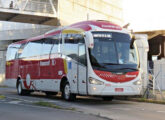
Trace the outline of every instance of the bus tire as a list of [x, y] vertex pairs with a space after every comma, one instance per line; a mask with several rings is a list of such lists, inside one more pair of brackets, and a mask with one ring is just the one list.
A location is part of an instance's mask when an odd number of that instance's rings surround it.
[[101, 98], [105, 101], [112, 101], [114, 97], [112, 96], [104, 96]]
[[31, 91], [25, 90], [23, 90], [22, 86], [21, 81], [18, 81], [17, 88], [17, 94], [20, 95], [30, 95]]
[[20, 95], [24, 95], [25, 93], [25, 92], [22, 88], [22, 86], [21, 81], [18, 81], [17, 86], [17, 94]]
[[70, 88], [69, 82], [65, 82], [62, 89], [62, 98], [66, 100], [67, 101], [74, 101], [76, 99], [76, 95], [71, 93]]

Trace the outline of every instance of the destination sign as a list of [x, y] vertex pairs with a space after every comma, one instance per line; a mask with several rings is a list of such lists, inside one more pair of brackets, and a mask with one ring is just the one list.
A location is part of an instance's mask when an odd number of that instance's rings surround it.
[[112, 34], [103, 34], [95, 33], [94, 32], [93, 37], [106, 38], [112, 38]]

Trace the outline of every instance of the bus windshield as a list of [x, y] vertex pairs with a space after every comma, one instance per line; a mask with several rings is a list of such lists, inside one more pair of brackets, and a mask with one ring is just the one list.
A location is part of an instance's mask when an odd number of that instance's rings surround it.
[[[94, 39], [94, 47], [93, 49], [89, 49], [90, 59], [91, 63], [93, 67], [107, 68], [109, 65], [111, 69], [112, 68], [115, 66], [118, 66], [118, 68], [122, 68], [127, 66], [128, 67], [132, 68], [133, 65], [133, 68], [137, 68], [138, 63], [137, 58], [136, 52], [135, 48], [131, 49], [130, 47], [131, 39], [129, 35], [129, 34], [113, 32], [92, 32]], [[120, 64], [120, 67], [119, 66]]]

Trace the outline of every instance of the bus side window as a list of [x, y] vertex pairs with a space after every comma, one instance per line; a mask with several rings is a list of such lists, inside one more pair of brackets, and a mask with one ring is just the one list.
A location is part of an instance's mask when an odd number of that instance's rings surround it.
[[64, 43], [62, 49], [63, 54], [77, 61], [78, 61], [78, 43], [76, 38], [75, 40], [74, 34], [64, 34], [64, 40], [65, 38]]
[[60, 34], [56, 35], [52, 37], [51, 37], [53, 45], [51, 52], [52, 53], [58, 53], [59, 51], [59, 45], [60, 39], [60, 35], [58, 35]]
[[16, 59], [17, 57], [17, 53], [19, 49], [20, 45], [20, 44], [16, 46], [12, 46], [8, 48], [7, 53], [6, 59], [7, 61]]
[[17, 60], [19, 58], [20, 58], [21, 55], [25, 46], [27, 45], [27, 43], [23, 43], [23, 45], [22, 43], [16, 55]]
[[47, 39], [42, 39], [43, 42], [42, 47], [42, 51], [41, 55], [46, 55], [50, 54], [50, 53], [53, 43], [51, 38], [45, 38]]
[[86, 49], [84, 36], [80, 35], [78, 38], [79, 48], [79, 62], [84, 65], [86, 66], [87, 64], [86, 53]]
[[24, 58], [28, 57], [37, 56], [41, 54], [42, 46], [42, 42], [44, 41], [40, 40], [36, 40], [38, 41], [32, 41], [28, 43], [27, 44], [24, 48], [22, 52], [22, 53], [19, 58]]
[[6, 59], [7, 61], [12, 60], [15, 58], [15, 55], [17, 51], [18, 50], [11, 47], [9, 47], [7, 51], [7, 55]]
[[84, 65], [86, 66], [87, 64], [86, 53], [85, 44], [79, 44], [79, 62]]

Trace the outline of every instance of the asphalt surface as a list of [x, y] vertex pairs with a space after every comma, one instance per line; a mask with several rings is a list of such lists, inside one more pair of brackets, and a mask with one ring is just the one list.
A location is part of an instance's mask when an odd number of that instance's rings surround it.
[[[35, 93], [29, 96], [18, 96], [15, 89], [9, 88], [0, 88], [0, 94], [2, 94], [7, 97], [6, 98], [5, 100], [0, 100], [0, 120], [6, 120], [10, 120], [10, 118], [16, 118], [24, 120], [30, 119], [32, 118], [36, 120], [40, 119], [41, 120], [45, 120], [45, 119], [49, 120], [54, 119], [63, 120], [67, 119], [68, 120], [102, 120], [106, 119], [121, 120], [165, 120], [165, 105], [149, 103], [141, 103], [137, 102], [125, 101], [116, 100], [105, 102], [98, 98], [86, 97], [78, 97], [76, 101], [72, 102], [67, 102], [63, 100], [62, 100], [60, 96], [54, 96], [50, 98], [48, 98], [42, 93]], [[40, 106], [36, 106], [32, 103], [39, 101], [45, 101], [54, 104], [63, 108], [64, 108], [63, 110], [53, 108], [49, 108]], [[74, 108], [74, 110], [69, 110], [71, 111], [65, 110], [65, 109], [70, 108]], [[18, 120], [16, 119], [11, 119], [14, 120]], [[7, 117], [11, 117], [9, 118], [7, 119]]]
[[39, 101], [51, 102], [51, 101], [47, 99], [43, 99], [44, 97], [44, 95], [40, 94], [29, 96], [17, 96], [15, 90], [10, 88], [0, 88], [0, 96], [2, 96], [2, 94], [6, 97], [2, 99], [0, 99], [0, 120], [31, 120], [29, 119], [38, 120], [109, 120], [109, 119], [101, 117], [97, 115], [88, 114], [84, 113], [81, 111], [77, 111], [74, 109], [69, 110], [67, 109], [72, 107], [62, 105], [58, 105], [60, 108], [61, 109], [48, 107], [42, 106], [38, 106], [32, 103], [34, 103]]
[[0, 120], [32, 120], [105, 120], [105, 119], [95, 116], [82, 114], [82, 113], [66, 111], [64, 110], [53, 109], [42, 107], [26, 105], [15, 104], [11, 103], [0, 103]]

